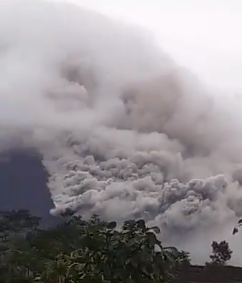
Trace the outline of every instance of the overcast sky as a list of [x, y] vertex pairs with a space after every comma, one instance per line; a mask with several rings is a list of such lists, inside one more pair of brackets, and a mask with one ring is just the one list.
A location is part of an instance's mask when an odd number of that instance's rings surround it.
[[148, 28], [155, 34], [162, 47], [175, 58], [178, 63], [188, 67], [198, 74], [203, 80], [215, 86], [242, 91], [242, 36], [241, 32], [242, 26], [242, 0], [69, 0], [81, 6], [97, 10], [108, 15], [127, 21], [135, 22]]

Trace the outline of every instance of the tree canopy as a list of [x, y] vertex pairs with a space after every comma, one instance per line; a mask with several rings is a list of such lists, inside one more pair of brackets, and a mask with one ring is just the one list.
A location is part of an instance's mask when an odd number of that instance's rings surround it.
[[93, 215], [89, 220], [85, 220], [69, 211], [63, 215], [63, 221], [58, 225], [44, 229], [40, 225], [40, 219], [31, 215], [27, 210], [0, 212], [0, 233], [1, 237], [0, 246], [0, 282], [9, 283], [33, 282], [46, 283], [58, 282], [69, 283], [79, 282], [88, 283], [107, 283], [158, 282], [168, 282], [172, 277], [172, 269], [183, 261], [189, 263], [189, 254], [183, 251], [179, 251], [174, 247], [164, 247], [156, 235], [160, 233], [159, 227], [147, 227], [144, 219], [126, 221], [118, 228], [116, 222], [104, 222], [98, 215]]
[[212, 245], [212, 253], [210, 256], [211, 262], [206, 264], [211, 265], [226, 265], [229, 260], [230, 260], [232, 255], [232, 251], [230, 250], [228, 242], [224, 241], [222, 241], [219, 243], [215, 241], [213, 241], [211, 247]]

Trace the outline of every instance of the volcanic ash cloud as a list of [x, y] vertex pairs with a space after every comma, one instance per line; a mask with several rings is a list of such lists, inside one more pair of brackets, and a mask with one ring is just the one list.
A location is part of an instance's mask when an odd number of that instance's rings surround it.
[[56, 206], [52, 213], [57, 214], [69, 207], [86, 216], [96, 212], [107, 219], [121, 220], [132, 218], [144, 218], [151, 224], [159, 225], [162, 229], [162, 240], [185, 247], [189, 240], [189, 247], [203, 255], [205, 245], [209, 247], [211, 239], [227, 236], [237, 217], [242, 216], [242, 165], [242, 129], [239, 115], [242, 109], [240, 99], [212, 93], [187, 71], [180, 68], [158, 47], [150, 34], [138, 28], [120, 23], [95, 13], [64, 3], [39, 1], [1, 0], [0, 5], [0, 105], [1, 149], [16, 144], [8, 142], [19, 140], [23, 146], [36, 146], [44, 156], [43, 163], [50, 174], [49, 187]]

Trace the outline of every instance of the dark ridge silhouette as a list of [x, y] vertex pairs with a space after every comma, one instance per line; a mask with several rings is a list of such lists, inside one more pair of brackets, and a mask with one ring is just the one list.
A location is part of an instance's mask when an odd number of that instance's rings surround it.
[[41, 217], [44, 224], [50, 224], [55, 222], [54, 217], [49, 212], [54, 206], [47, 187], [48, 175], [41, 161], [43, 156], [36, 150], [31, 148], [15, 148], [4, 152], [0, 156], [0, 210], [11, 210], [26, 209], [30, 211], [32, 215]]
[[208, 283], [233, 283], [242, 282], [242, 267], [230, 266], [202, 266], [193, 265], [189, 266], [183, 266], [177, 270], [177, 272], [175, 278], [174, 283], [203, 283], [201, 282]]

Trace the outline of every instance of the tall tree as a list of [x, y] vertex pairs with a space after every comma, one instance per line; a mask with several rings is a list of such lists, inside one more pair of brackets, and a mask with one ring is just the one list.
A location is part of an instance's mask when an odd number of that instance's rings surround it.
[[230, 250], [228, 242], [224, 241], [222, 241], [219, 243], [215, 241], [213, 241], [211, 247], [212, 245], [212, 255], [210, 255], [211, 263], [209, 264], [220, 265], [226, 265], [229, 260], [230, 260], [232, 255], [232, 251]]

